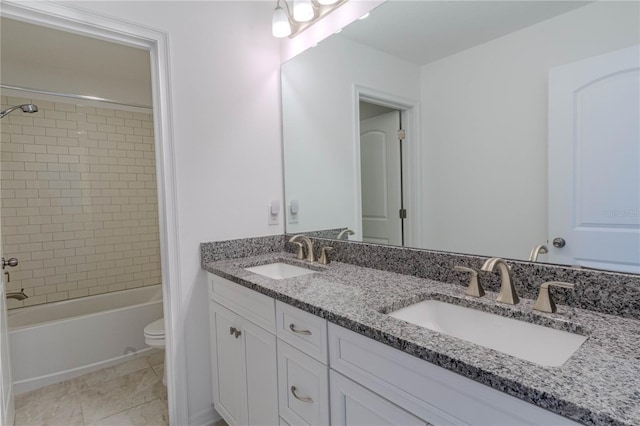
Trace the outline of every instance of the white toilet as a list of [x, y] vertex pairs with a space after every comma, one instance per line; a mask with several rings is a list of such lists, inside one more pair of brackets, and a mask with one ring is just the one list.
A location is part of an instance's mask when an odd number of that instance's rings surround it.
[[[164, 318], [160, 319], [152, 322], [146, 326], [145, 325], [144, 332], [145, 342], [148, 346], [165, 350], [165, 333]], [[164, 366], [163, 377], [163, 384], [166, 385], [166, 362]]]

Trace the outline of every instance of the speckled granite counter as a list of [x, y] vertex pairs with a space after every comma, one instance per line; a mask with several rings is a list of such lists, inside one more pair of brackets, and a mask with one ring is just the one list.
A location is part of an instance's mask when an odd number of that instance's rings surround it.
[[[205, 270], [324, 318], [339, 325], [509, 394], [585, 424], [640, 425], [640, 321], [559, 305], [557, 314], [532, 313], [533, 300], [524, 299], [516, 306], [495, 304], [496, 294], [491, 292], [481, 299], [464, 296], [464, 288], [457, 285], [335, 262], [328, 265], [306, 265], [319, 271], [314, 274], [289, 279], [275, 280], [249, 272], [242, 268], [279, 261], [298, 264], [291, 253], [275, 252], [268, 254], [203, 263]], [[448, 301], [532, 322], [589, 336], [580, 349], [561, 367], [544, 367], [486, 348], [389, 317], [385, 313], [425, 299]]]

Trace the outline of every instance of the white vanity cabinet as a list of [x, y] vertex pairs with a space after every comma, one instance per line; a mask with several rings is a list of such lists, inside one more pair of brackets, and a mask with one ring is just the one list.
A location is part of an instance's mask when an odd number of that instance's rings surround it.
[[277, 354], [275, 330], [275, 304], [273, 299], [216, 276], [209, 274], [211, 352], [212, 362], [213, 400], [215, 408], [229, 425], [275, 425], [279, 423], [277, 389]]
[[230, 425], [332, 425], [336, 426], [375, 425], [579, 425], [573, 421], [366, 337], [220, 277], [209, 273], [210, 315], [214, 405], [216, 409]]

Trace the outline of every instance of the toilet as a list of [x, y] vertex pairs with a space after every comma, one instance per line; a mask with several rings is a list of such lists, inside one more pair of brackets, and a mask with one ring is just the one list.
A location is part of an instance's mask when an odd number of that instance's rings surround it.
[[[164, 350], [165, 346], [165, 333], [164, 318], [160, 319], [152, 322], [145, 326], [144, 331], [145, 342], [148, 346]], [[162, 383], [166, 386], [166, 362], [164, 366], [163, 377]]]

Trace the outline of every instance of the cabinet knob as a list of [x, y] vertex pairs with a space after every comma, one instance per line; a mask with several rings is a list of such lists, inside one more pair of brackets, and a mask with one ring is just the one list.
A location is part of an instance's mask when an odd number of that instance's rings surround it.
[[313, 399], [308, 397], [299, 396], [297, 393], [297, 390], [295, 386], [291, 386], [291, 392], [295, 398], [303, 402], [308, 403], [313, 403]]
[[237, 338], [240, 336], [241, 336], [241, 331], [237, 329], [234, 327], [230, 327], [230, 335], [234, 335], [236, 339]]

